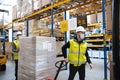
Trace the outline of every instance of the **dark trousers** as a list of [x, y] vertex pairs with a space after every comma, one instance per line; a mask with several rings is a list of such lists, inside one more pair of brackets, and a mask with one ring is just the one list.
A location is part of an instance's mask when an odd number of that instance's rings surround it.
[[18, 80], [18, 76], [17, 78], [18, 74], [18, 60], [15, 60], [15, 75], [16, 79], [14, 80]]
[[74, 65], [70, 64], [69, 67], [69, 76], [68, 80], [74, 80], [74, 78], [78, 70], [79, 76], [79, 80], [85, 80], [85, 64], [83, 64], [80, 66], [75, 67]]

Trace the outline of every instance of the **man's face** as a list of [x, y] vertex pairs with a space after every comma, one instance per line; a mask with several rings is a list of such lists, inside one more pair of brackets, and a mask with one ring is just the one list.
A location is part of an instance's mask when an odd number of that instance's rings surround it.
[[80, 38], [81, 34], [84, 34], [84, 32], [80, 31], [78, 32], [77, 33], [77, 38], [79, 42], [81, 40], [81, 36]]
[[18, 38], [23, 35], [19, 34], [18, 33], [17, 38]]

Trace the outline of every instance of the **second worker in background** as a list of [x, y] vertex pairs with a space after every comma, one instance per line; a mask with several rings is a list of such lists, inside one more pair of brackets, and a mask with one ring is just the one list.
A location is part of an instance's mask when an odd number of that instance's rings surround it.
[[20, 50], [19, 47], [19, 37], [23, 34], [19, 31], [18, 30], [16, 38], [13, 42], [12, 49], [14, 57], [15, 65], [15, 80], [18, 80], [18, 76], [17, 78], [18, 74], [18, 54]]

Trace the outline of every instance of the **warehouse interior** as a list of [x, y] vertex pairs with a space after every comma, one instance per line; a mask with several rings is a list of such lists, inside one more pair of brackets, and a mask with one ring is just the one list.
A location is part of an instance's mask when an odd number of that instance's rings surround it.
[[[76, 34], [76, 28], [80, 26], [84, 27], [86, 31], [84, 34], [85, 36], [84, 41], [87, 42], [87, 51], [91, 60], [93, 67], [94, 68], [90, 69], [88, 62], [85, 67], [86, 68], [85, 73], [85, 80], [120, 80], [119, 74], [120, 72], [120, 14], [120, 0], [0, 0], [0, 80], [63, 80], [68, 80], [69, 72], [69, 63], [65, 63], [62, 51], [62, 46], [70, 40], [75, 38]], [[19, 31], [21, 34], [19, 41], [18, 64], [18, 69], [17, 75], [18, 79], [17, 79], [15, 74], [16, 68], [15, 69], [16, 62], [14, 61], [15, 57], [15, 53], [13, 50], [13, 44], [17, 37]], [[78, 72], [75, 76], [74, 80], [79, 80], [79, 75]], [[68, 50], [65, 51], [69, 54]]]

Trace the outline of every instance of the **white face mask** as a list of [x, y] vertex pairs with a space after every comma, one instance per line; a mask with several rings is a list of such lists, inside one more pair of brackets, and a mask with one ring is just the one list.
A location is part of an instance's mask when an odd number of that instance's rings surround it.
[[80, 38], [83, 39], [84, 39], [85, 35], [84, 34], [80, 34]]

